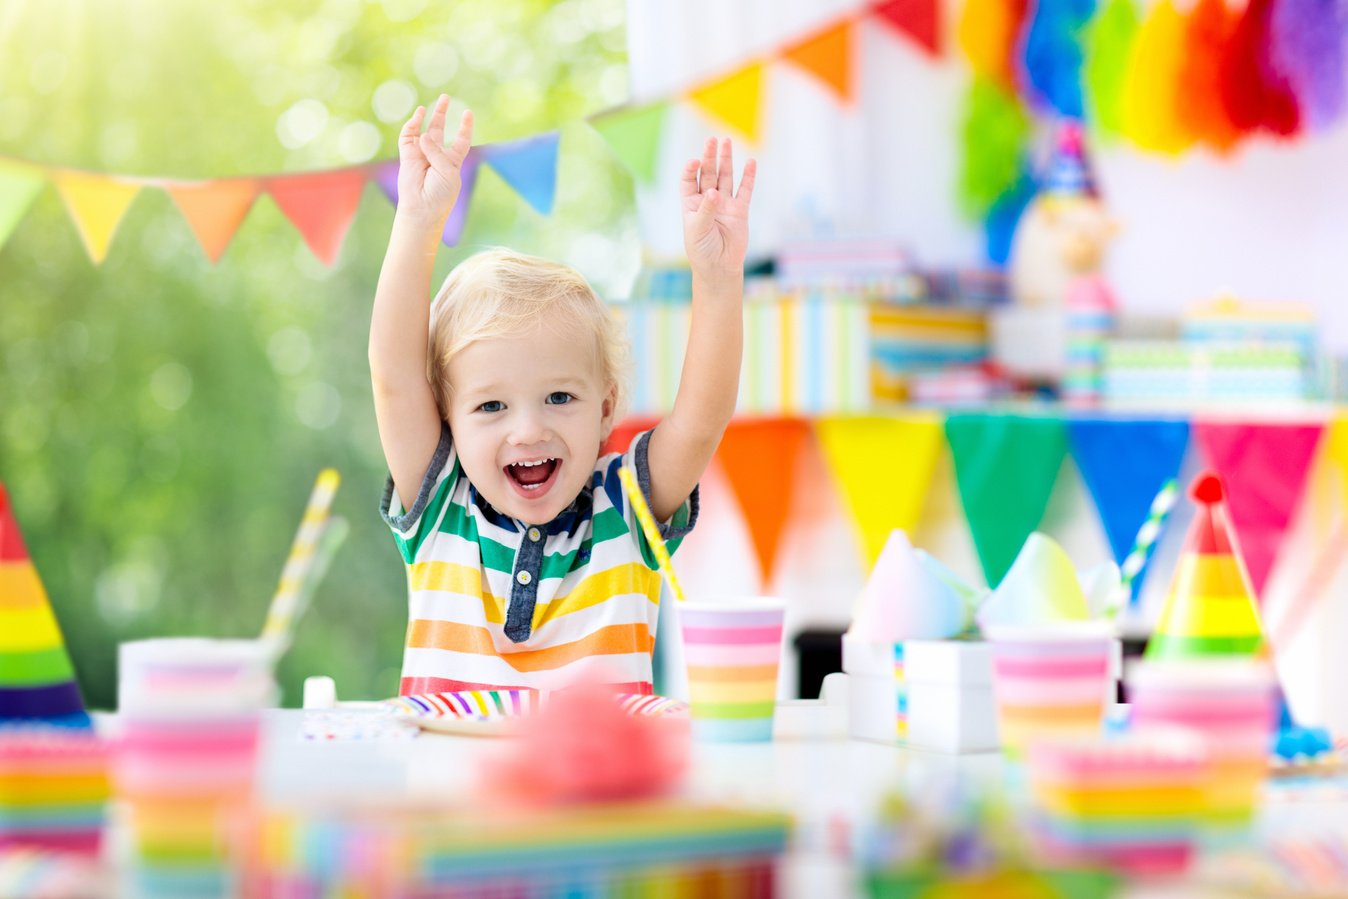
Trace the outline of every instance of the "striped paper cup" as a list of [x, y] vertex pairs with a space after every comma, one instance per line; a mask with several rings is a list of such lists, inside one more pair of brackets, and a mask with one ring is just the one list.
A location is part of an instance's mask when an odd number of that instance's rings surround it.
[[1268, 773], [1269, 747], [1276, 714], [1273, 674], [1266, 665], [1251, 659], [1197, 659], [1181, 661], [1153, 661], [1137, 663], [1128, 676], [1132, 721], [1136, 726], [1160, 724], [1186, 727], [1206, 737], [1212, 756], [1211, 777], [1206, 794], [1206, 825], [1209, 837], [1244, 829], [1252, 817], [1260, 785]]
[[995, 627], [985, 629], [993, 647], [993, 680], [1000, 740], [1007, 755], [1019, 758], [1036, 739], [1099, 733], [1112, 686], [1111, 663], [1114, 642], [1107, 625], [1084, 622], [1072, 622], [1038, 627]]
[[767, 741], [771, 739], [785, 606], [781, 599], [756, 597], [712, 602], [682, 602], [678, 607], [688, 671], [692, 733], [698, 739], [725, 742]]

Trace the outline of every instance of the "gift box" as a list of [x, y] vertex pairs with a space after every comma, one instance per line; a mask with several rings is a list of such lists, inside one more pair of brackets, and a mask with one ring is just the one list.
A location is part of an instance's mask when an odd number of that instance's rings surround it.
[[981, 641], [947, 640], [907, 640], [896, 643], [871, 643], [849, 632], [843, 636], [843, 667], [849, 682], [849, 734], [855, 738], [952, 753], [987, 751], [999, 748], [992, 682], [991, 646]]

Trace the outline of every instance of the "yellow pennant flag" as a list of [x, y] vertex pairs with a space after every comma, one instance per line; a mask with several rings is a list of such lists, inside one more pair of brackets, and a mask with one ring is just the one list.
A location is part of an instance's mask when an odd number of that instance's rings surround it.
[[1328, 426], [1326, 435], [1322, 439], [1323, 451], [1323, 460], [1333, 473], [1339, 493], [1339, 500], [1332, 505], [1339, 509], [1348, 509], [1348, 418], [1341, 415], [1334, 418]]
[[690, 92], [688, 97], [709, 114], [737, 130], [750, 140], [756, 142], [760, 132], [762, 97], [763, 63], [755, 62], [724, 79], [705, 85]]
[[140, 185], [102, 175], [66, 170], [55, 170], [52, 177], [94, 265], [100, 264], [106, 256], [109, 245], [127, 209], [140, 190]]
[[205, 183], [169, 184], [164, 187], [187, 221], [212, 265], [218, 262], [251, 208], [260, 191], [261, 183], [251, 179], [224, 179]]
[[868, 570], [876, 561], [891, 530], [898, 528], [913, 534], [920, 519], [944, 438], [943, 423], [937, 414], [915, 414], [909, 417], [879, 416], [822, 418], [815, 428], [826, 459], [855, 522]]

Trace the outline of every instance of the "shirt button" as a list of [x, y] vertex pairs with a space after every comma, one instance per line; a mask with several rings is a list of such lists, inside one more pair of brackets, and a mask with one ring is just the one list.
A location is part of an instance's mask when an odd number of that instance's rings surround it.
[[522, 585], [527, 585], [531, 582], [532, 578], [530, 574], [527, 570], [522, 570], [516, 575], [516, 580]]
[[541, 537], [541, 533], [537, 527], [530, 527], [527, 533], [529, 540], [533, 542], [539, 541]]

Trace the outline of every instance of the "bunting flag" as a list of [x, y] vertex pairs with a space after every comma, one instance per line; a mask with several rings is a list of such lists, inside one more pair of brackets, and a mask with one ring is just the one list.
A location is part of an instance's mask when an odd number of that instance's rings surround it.
[[763, 72], [765, 66], [760, 62], [754, 62], [727, 77], [705, 85], [690, 92], [688, 97], [705, 112], [744, 135], [750, 141], [756, 143], [760, 137]]
[[788, 48], [783, 52], [782, 57], [809, 72], [830, 88], [845, 105], [854, 97], [852, 51], [852, 21], [844, 19], [837, 24]]
[[770, 583], [781, 535], [791, 510], [799, 451], [810, 433], [809, 425], [801, 419], [761, 419], [732, 422], [725, 432], [716, 456], [739, 502], [759, 562], [763, 585]]
[[998, 585], [1029, 535], [1036, 530], [1067, 452], [1065, 424], [1059, 419], [1000, 414], [962, 414], [949, 416], [944, 429], [952, 454], [961, 501], [988, 585]]
[[1131, 52], [1138, 27], [1138, 15], [1134, 0], [1106, 0], [1105, 4], [1089, 25], [1084, 37], [1083, 79], [1088, 117], [1096, 132], [1106, 135], [1120, 135], [1122, 130], [1121, 98]]
[[[447, 219], [442, 235], [442, 241], [447, 247], [457, 245], [466, 223], [467, 212], [475, 186], [477, 173], [481, 160], [479, 149], [475, 147], [470, 149], [461, 169], [461, 184], [459, 196]], [[396, 208], [398, 201], [397, 181], [399, 164], [397, 160], [376, 164], [371, 170], [371, 177], [380, 190]]]
[[871, 6], [871, 13], [914, 41], [931, 56], [938, 57], [942, 54], [942, 43], [940, 32], [941, 9], [938, 0], [886, 0]]
[[1330, 467], [1337, 472], [1339, 497], [1333, 506], [1339, 509], [1348, 510], [1348, 418], [1338, 416], [1330, 423], [1327, 435], [1323, 438], [1325, 461]]
[[1207, 460], [1225, 482], [1231, 516], [1256, 595], [1261, 596], [1292, 515], [1300, 499], [1308, 469], [1323, 429], [1321, 424], [1266, 424], [1195, 422], [1193, 426], [1194, 438]]
[[879, 416], [822, 418], [815, 425], [825, 458], [857, 527], [867, 571], [873, 566], [893, 528], [913, 534], [919, 522], [941, 446], [942, 429], [938, 414], [914, 414], [904, 418]]
[[1004, 89], [1014, 94], [1017, 84], [1017, 77], [1014, 54], [1028, 6], [1028, 0], [966, 0], [960, 15], [957, 31], [957, 40], [975, 75], [992, 80]]
[[1185, 20], [1171, 0], [1162, 0], [1152, 7], [1138, 29], [1129, 61], [1121, 99], [1123, 134], [1138, 147], [1176, 155], [1194, 144], [1194, 134], [1180, 112], [1180, 95], [1188, 88], [1179, 81], [1185, 61]]
[[331, 171], [271, 178], [266, 180], [266, 188], [289, 221], [295, 226], [314, 255], [327, 266], [335, 262], [358, 207], [366, 178], [362, 169], [340, 169]]
[[40, 579], [23, 542], [4, 487], [0, 483], [0, 726], [42, 724], [86, 728], [91, 726], [59, 627]]
[[34, 201], [47, 181], [40, 170], [32, 166], [10, 163], [0, 159], [0, 249], [4, 246], [17, 225]]
[[140, 184], [112, 177], [70, 170], [54, 170], [52, 177], [92, 262], [98, 266], [106, 257], [108, 248], [125, 213], [140, 190]]
[[656, 166], [660, 142], [669, 107], [666, 102], [656, 102], [637, 107], [624, 108], [592, 120], [591, 124], [606, 142], [621, 162], [641, 181], [648, 184], [656, 181]]
[[217, 264], [260, 193], [260, 184], [254, 179], [224, 179], [224, 180], [187, 184], [167, 184], [165, 189], [185, 218], [210, 262]]
[[1083, 114], [1081, 83], [1082, 50], [1080, 34], [1095, 12], [1095, 0], [1038, 0], [1023, 42], [1024, 65], [1028, 83], [1036, 91], [1039, 107], [1044, 105], [1061, 116], [1079, 120]]
[[524, 199], [542, 215], [551, 214], [555, 199], [556, 178], [560, 133], [554, 131], [515, 141], [483, 145], [478, 148], [483, 162], [490, 166]]
[[[1116, 562], [1122, 565], [1131, 552], [1140, 529], [1149, 516], [1153, 499], [1167, 481], [1178, 478], [1189, 437], [1189, 424], [1182, 420], [1080, 419], [1068, 422], [1068, 435], [1072, 456], [1093, 499]], [[1145, 563], [1131, 581], [1133, 598], [1137, 597], [1147, 570]]]

